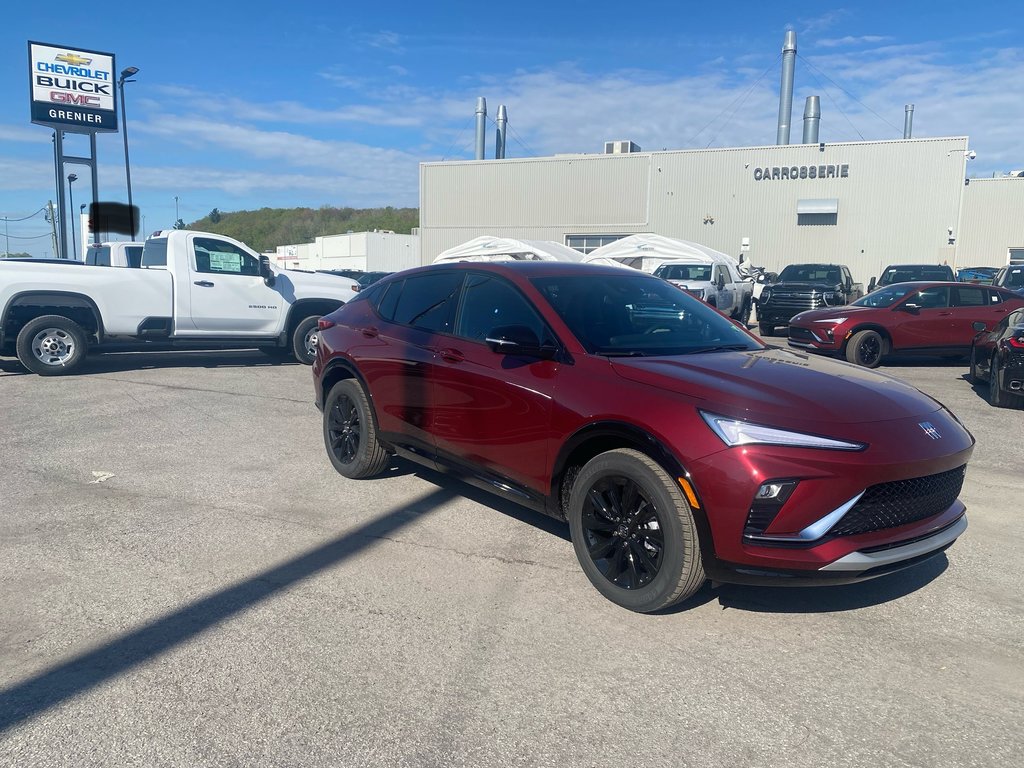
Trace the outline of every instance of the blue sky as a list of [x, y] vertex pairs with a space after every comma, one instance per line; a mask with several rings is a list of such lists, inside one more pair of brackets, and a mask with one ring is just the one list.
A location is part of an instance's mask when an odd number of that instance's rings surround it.
[[[799, 140], [803, 100], [814, 93], [821, 97], [823, 141], [900, 138], [906, 102], [915, 103], [914, 136], [968, 135], [977, 154], [968, 171], [977, 177], [1024, 167], [1024, 2], [822, 4], [775, 2], [690, 3], [686, 2], [422, 2], [178, 2], [155, 6], [92, 1], [61, 12], [61, 4], [8, 3], [0, 38], [0, 216], [20, 219], [55, 199], [51, 131], [29, 122], [27, 40], [112, 52], [119, 68], [138, 66], [137, 82], [126, 85], [134, 198], [148, 231], [173, 225], [176, 205], [186, 223], [219, 210], [304, 206], [417, 206], [419, 162], [473, 158], [475, 99], [486, 96], [490, 121], [502, 103], [509, 113], [508, 158], [601, 150], [604, 140], [630, 138], [646, 149], [774, 144], [778, 102], [780, 48], [787, 25], [799, 34], [792, 136]], [[122, 135], [98, 136], [100, 198], [126, 201]], [[11, 250], [52, 256], [46, 237], [47, 224], [38, 217], [8, 224]], [[88, 200], [88, 172], [68, 167], [82, 178], [74, 185], [75, 205]], [[87, 155], [87, 140], [69, 135], [66, 151]], [[488, 131], [487, 156], [493, 156], [493, 122]]]

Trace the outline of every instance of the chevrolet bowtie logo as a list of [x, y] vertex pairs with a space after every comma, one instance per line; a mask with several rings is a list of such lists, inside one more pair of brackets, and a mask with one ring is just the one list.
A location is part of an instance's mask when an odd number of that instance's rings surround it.
[[941, 434], [936, 427], [929, 422], [923, 422], [918, 424], [927, 436], [934, 440], [937, 440], [941, 438]]
[[75, 54], [68, 53], [56, 56], [55, 60], [69, 64], [73, 66], [86, 65], [90, 64], [92, 60], [91, 58], [82, 57]]

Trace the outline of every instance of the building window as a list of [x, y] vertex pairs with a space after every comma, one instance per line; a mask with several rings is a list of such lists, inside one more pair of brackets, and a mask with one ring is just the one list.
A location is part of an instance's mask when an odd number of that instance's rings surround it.
[[622, 234], [605, 234], [599, 235], [575, 234], [565, 236], [565, 245], [578, 251], [584, 254], [588, 254], [602, 246], [626, 237], [628, 235]]

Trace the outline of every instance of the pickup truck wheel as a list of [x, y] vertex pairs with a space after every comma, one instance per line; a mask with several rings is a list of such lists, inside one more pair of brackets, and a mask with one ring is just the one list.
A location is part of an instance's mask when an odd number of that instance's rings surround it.
[[868, 368], [877, 368], [881, 361], [885, 348], [885, 342], [878, 332], [871, 330], [862, 330], [853, 335], [846, 346], [846, 358], [848, 362]]
[[609, 600], [629, 610], [645, 613], [660, 610], [684, 600], [695, 593], [705, 580], [696, 528], [690, 508], [678, 485], [662, 467], [643, 453], [630, 449], [616, 449], [598, 455], [585, 465], [573, 483], [567, 513], [573, 545], [582, 569], [595, 587]]
[[774, 336], [775, 332], [775, 326], [771, 324], [760, 322], [759, 325], [759, 332], [762, 337], [769, 337]]
[[360, 479], [377, 475], [385, 469], [389, 461], [389, 455], [379, 443], [370, 403], [362, 387], [356, 379], [346, 379], [337, 383], [331, 390], [325, 402], [323, 414], [323, 428], [325, 444], [330, 461], [338, 472], [347, 478]]
[[751, 299], [748, 296], [744, 300], [738, 315], [736, 319], [747, 328], [749, 326], [752, 309]]
[[299, 362], [306, 365], [312, 365], [316, 355], [316, 347], [318, 328], [318, 316], [312, 316], [304, 319], [296, 326], [292, 338], [292, 350], [294, 355]]
[[48, 315], [36, 318], [28, 322], [19, 332], [16, 342], [16, 351], [19, 361], [32, 372], [44, 376], [72, 374], [80, 367], [86, 356], [88, 348], [88, 341], [86, 333], [82, 327], [68, 318], [57, 315]]

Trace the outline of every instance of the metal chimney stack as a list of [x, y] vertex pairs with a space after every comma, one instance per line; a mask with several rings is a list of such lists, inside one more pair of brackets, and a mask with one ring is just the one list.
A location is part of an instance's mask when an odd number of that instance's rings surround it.
[[782, 52], [782, 69], [778, 123], [777, 145], [788, 145], [790, 141], [790, 134], [796, 55], [797, 51], [796, 34], [794, 30], [786, 30]]
[[499, 105], [497, 113], [497, 128], [495, 144], [495, 159], [504, 159], [506, 150], [506, 136], [507, 114], [505, 105]]
[[807, 96], [805, 103], [805, 108], [803, 116], [803, 144], [817, 144], [819, 140], [820, 108], [820, 101], [818, 96]]
[[912, 138], [912, 128], [914, 108], [914, 104], [907, 104], [905, 107], [905, 116], [904, 133], [903, 138], [908, 139]]
[[476, 144], [475, 159], [479, 160], [483, 160], [485, 156], [485, 146], [486, 118], [487, 114], [486, 101], [485, 97], [478, 97], [476, 111]]

